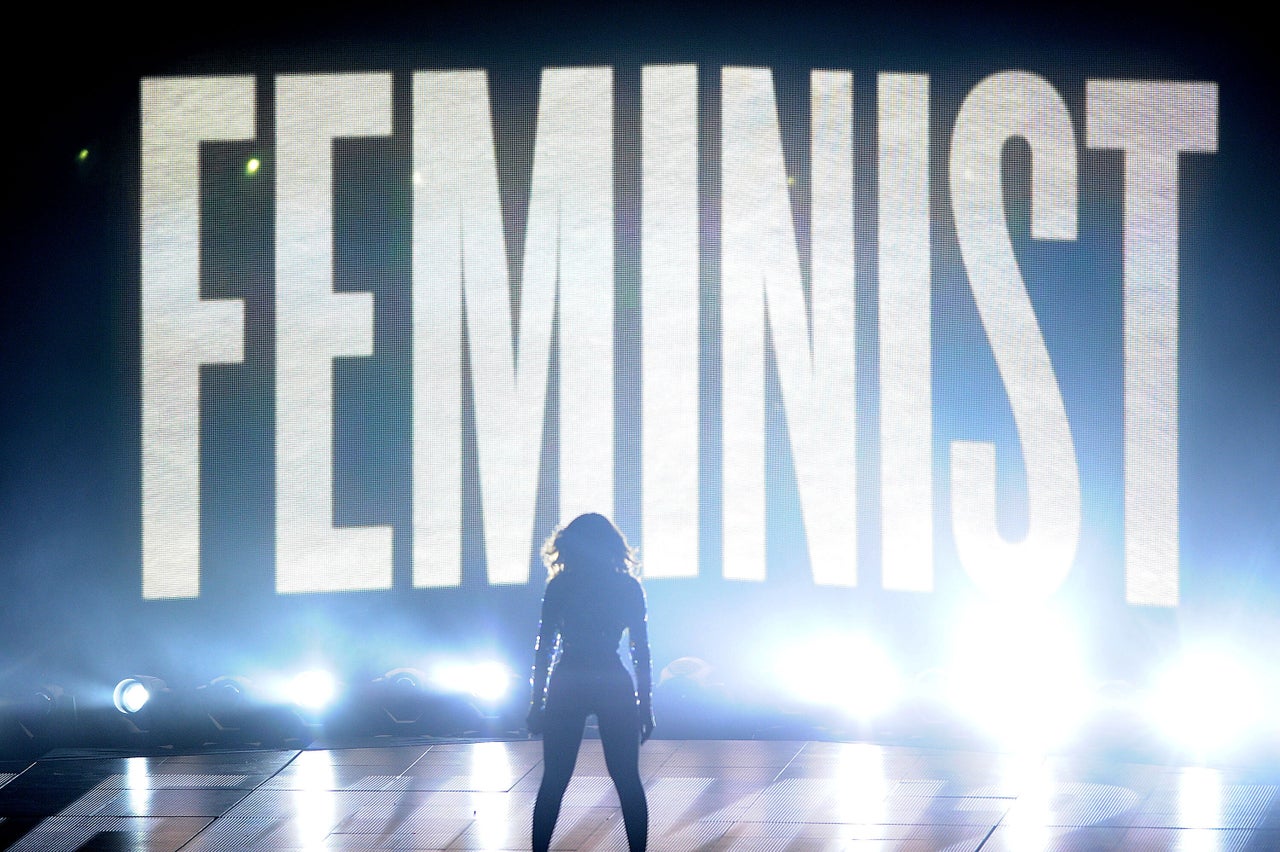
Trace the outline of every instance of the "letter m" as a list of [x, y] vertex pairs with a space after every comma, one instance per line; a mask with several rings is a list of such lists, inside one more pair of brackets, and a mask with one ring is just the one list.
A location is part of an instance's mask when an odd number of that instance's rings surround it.
[[[613, 511], [613, 340], [614, 268], [612, 72], [609, 68], [545, 69], [541, 84], [522, 273], [516, 280], [508, 268], [487, 77], [484, 71], [419, 72], [413, 78], [413, 164], [415, 175], [413, 217], [413, 468], [414, 586], [455, 586], [461, 581], [463, 341], [467, 341], [488, 578], [492, 583], [525, 583], [529, 578], [548, 382], [554, 365], [559, 379], [560, 515], [566, 518], [585, 510]], [[552, 365], [552, 330], [558, 318], [558, 364]]]

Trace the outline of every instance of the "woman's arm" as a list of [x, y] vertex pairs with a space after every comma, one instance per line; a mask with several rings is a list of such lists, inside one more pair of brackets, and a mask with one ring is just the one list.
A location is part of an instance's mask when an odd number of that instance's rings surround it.
[[647, 628], [647, 614], [643, 590], [637, 585], [639, 592], [638, 613], [633, 616], [628, 628], [631, 655], [636, 679], [637, 699], [641, 730], [641, 742], [647, 741], [654, 730], [655, 724], [652, 709], [652, 682], [651, 659]]
[[553, 583], [548, 585], [542, 604], [540, 627], [535, 641], [534, 658], [531, 680], [531, 695], [527, 726], [532, 734], [540, 734], [542, 727], [542, 715], [545, 708], [545, 700], [552, 655], [558, 637], [560, 617], [559, 608], [557, 603], [558, 597], [553, 591]]

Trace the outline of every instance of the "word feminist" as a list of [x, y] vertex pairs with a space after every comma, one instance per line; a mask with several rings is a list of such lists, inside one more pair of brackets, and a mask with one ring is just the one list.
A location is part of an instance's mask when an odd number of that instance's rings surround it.
[[[542, 72], [520, 275], [513, 279], [508, 261], [488, 79], [484, 71], [425, 71], [412, 74], [412, 578], [417, 587], [456, 586], [462, 577], [463, 360], [469, 360], [487, 571], [491, 584], [525, 583], [529, 573], [549, 370], [559, 375], [559, 515], [612, 506], [614, 497], [614, 115], [612, 68], [548, 68]], [[766, 69], [727, 67], [720, 70], [720, 361], [723, 576], [748, 581], [765, 579], [765, 334], [772, 342], [815, 584], [855, 585], [856, 471], [853, 78], [847, 71], [811, 72], [809, 251], [807, 290], [797, 243], [772, 74]], [[1077, 128], [1059, 92], [1037, 75], [1005, 71], [971, 89], [955, 120], [949, 150], [950, 199], [965, 270], [1015, 421], [1026, 471], [1026, 535], [1010, 541], [997, 529], [995, 444], [968, 440], [951, 443], [951, 517], [958, 560], [978, 585], [1036, 597], [1057, 589], [1075, 561], [1081, 522], [1080, 472], [1060, 389], [1012, 244], [1003, 199], [1001, 156], [1008, 140], [1024, 140], [1031, 156], [1030, 233], [1037, 240], [1075, 240], [1079, 201]], [[275, 523], [277, 591], [288, 593], [391, 588], [392, 527], [334, 525], [334, 360], [373, 355], [373, 295], [334, 290], [333, 141], [392, 134], [393, 78], [390, 72], [277, 76], [275, 90]], [[200, 366], [244, 360], [244, 301], [200, 297], [200, 143], [255, 138], [256, 80], [247, 77], [149, 78], [141, 83], [142, 590], [145, 598], [196, 597], [200, 578]], [[1217, 149], [1217, 88], [1213, 83], [1089, 80], [1084, 88], [1084, 146], [1119, 151], [1123, 159], [1124, 559], [1128, 601], [1175, 606], [1178, 593], [1178, 155]], [[641, 523], [649, 578], [697, 574], [699, 520], [699, 130], [697, 69], [693, 65], [644, 67], [641, 96]], [[931, 590], [934, 565], [929, 77], [884, 72], [877, 76], [878, 303], [882, 580], [886, 589]]]

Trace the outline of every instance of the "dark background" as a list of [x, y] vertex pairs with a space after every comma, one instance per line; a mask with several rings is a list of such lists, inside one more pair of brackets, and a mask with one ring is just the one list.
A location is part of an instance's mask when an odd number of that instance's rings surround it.
[[[6, 52], [5, 188], [0, 357], [0, 686], [50, 678], [97, 696], [127, 673], [153, 673], [180, 683], [315, 660], [371, 675], [436, 654], [493, 652], [522, 667], [537, 618], [539, 575], [525, 588], [483, 585], [474, 525], [464, 546], [464, 586], [455, 590], [412, 590], [408, 573], [407, 328], [393, 319], [408, 309], [408, 196], [388, 188], [406, 167], [408, 74], [426, 68], [487, 68], [491, 77], [510, 238], [521, 232], [539, 69], [552, 65], [609, 65], [615, 69], [619, 187], [638, 186], [638, 82], [642, 64], [697, 62], [705, 131], [718, 106], [719, 67], [730, 64], [772, 67], [803, 219], [808, 70], [839, 67], [855, 73], [859, 317], [860, 585], [854, 590], [814, 590], [809, 582], [780, 406], [770, 408], [770, 579], [766, 588], [719, 581], [717, 436], [704, 435], [703, 561], [699, 579], [649, 584], [656, 666], [691, 653], [730, 675], [748, 681], [767, 650], [820, 625], [859, 625], [879, 636], [912, 668], [942, 659], [952, 619], [976, 594], [950, 556], [945, 447], [954, 438], [994, 438], [1012, 470], [1002, 495], [1021, 488], [1011, 419], [964, 282], [947, 205], [945, 163], [954, 113], [971, 86], [993, 72], [1015, 68], [1044, 75], [1065, 99], [1081, 135], [1084, 80], [1104, 77], [1218, 82], [1218, 153], [1184, 158], [1181, 176], [1181, 536], [1183, 604], [1176, 610], [1133, 609], [1123, 604], [1118, 155], [1080, 148], [1081, 234], [1076, 244], [1044, 248], [1014, 235], [1068, 411], [1080, 465], [1084, 516], [1078, 565], [1054, 601], [1079, 626], [1098, 674], [1132, 675], [1188, 638], [1221, 634], [1257, 652], [1274, 642], [1280, 548], [1280, 335], [1275, 334], [1278, 167], [1272, 69], [1263, 63], [1260, 24], [1108, 4], [1052, 12], [1014, 7], [859, 6], [839, 4], [363, 5], [207, 9], [190, 25], [171, 7], [36, 11], [39, 22], [12, 38], [35, 45], [37, 60]], [[339, 267], [377, 293], [379, 351], [368, 365], [339, 365], [337, 381], [353, 383], [350, 418], [378, 440], [352, 443], [350, 500], [353, 519], [396, 524], [395, 588], [388, 592], [277, 597], [273, 593], [273, 397], [270, 330], [272, 261], [271, 80], [274, 73], [385, 70], [396, 73], [396, 136], [369, 149], [355, 147], [335, 199]], [[245, 365], [206, 368], [204, 592], [197, 601], [140, 600], [138, 320], [138, 84], [141, 76], [257, 74], [259, 83], [259, 140], [205, 153], [213, 186], [205, 212], [224, 224], [212, 253], [243, 289], [248, 319]], [[937, 593], [924, 596], [879, 591], [875, 304], [874, 81], [881, 70], [930, 74], [933, 116], [935, 439], [938, 515]], [[638, 520], [638, 438], [627, 439], [639, 380], [625, 369], [619, 376], [618, 522], [633, 538]], [[618, 299], [638, 286], [635, 195], [618, 192]], [[715, 191], [718, 145], [704, 143], [704, 199]], [[263, 156], [264, 170], [250, 187], [236, 171], [246, 154]], [[1014, 149], [1006, 159], [1008, 186], [1025, 185], [1026, 163]], [[620, 362], [639, 355], [620, 307]], [[554, 501], [543, 495], [538, 530], [556, 523]], [[704, 299], [704, 329], [716, 324], [713, 286]]]

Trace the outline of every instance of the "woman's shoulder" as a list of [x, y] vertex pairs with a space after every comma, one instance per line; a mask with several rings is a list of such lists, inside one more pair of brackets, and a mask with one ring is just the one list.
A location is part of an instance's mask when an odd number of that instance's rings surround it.
[[567, 572], [562, 571], [550, 577], [547, 581], [544, 592], [544, 600], [557, 598], [563, 595], [572, 583], [571, 579], [567, 577]]
[[618, 585], [623, 588], [626, 595], [643, 603], [645, 598], [643, 586], [639, 578], [629, 573], [624, 572], [620, 572], [616, 575], [618, 578]]
[[623, 571], [588, 573], [565, 570], [548, 579], [545, 595], [557, 595], [570, 594], [580, 590], [588, 593], [621, 594], [643, 598], [644, 592], [640, 579], [631, 574]]
[[625, 587], [629, 589], [641, 589], [641, 583], [640, 579], [628, 571], [620, 570], [616, 570], [609, 573], [612, 582], [619, 586]]

